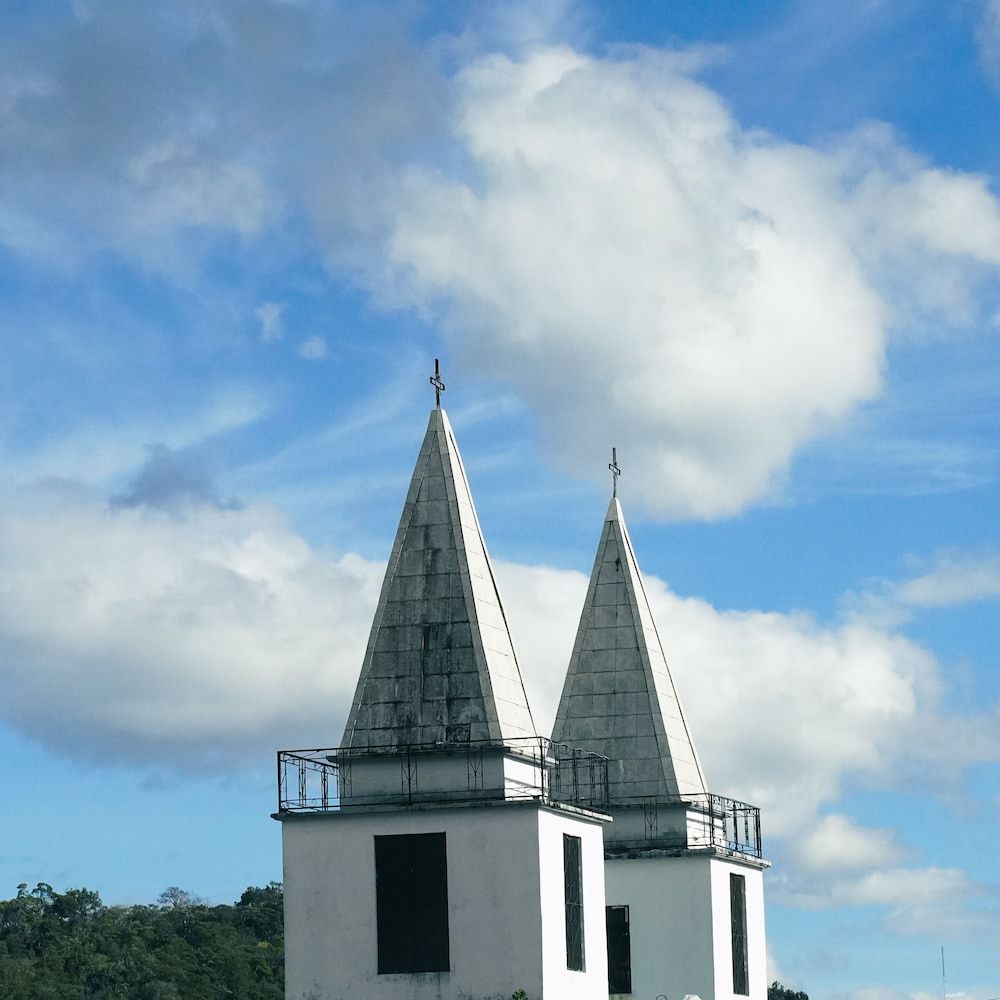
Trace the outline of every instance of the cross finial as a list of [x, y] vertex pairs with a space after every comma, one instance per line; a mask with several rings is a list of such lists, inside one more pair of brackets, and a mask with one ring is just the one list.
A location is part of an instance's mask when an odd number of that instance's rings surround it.
[[445, 385], [440, 376], [440, 370], [439, 359], [435, 358], [435, 368], [434, 375], [430, 377], [429, 382], [435, 388], [436, 408], [440, 409], [441, 405], [441, 393], [446, 389]]
[[613, 497], [617, 497], [617, 485], [618, 479], [621, 474], [621, 470], [618, 465], [617, 460], [617, 452], [615, 447], [612, 448], [612, 462], [608, 465], [613, 477]]

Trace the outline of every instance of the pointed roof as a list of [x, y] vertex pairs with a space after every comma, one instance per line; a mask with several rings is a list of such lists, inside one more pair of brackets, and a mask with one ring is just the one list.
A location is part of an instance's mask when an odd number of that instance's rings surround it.
[[359, 680], [342, 743], [343, 747], [388, 747], [408, 744], [487, 740], [498, 742], [536, 735], [501, 601], [453, 430], [443, 409], [432, 409], [391, 552]]
[[640, 796], [675, 797], [705, 793], [707, 788], [700, 764], [661, 645], [618, 499], [611, 498], [556, 718], [553, 740], [605, 755], [612, 760], [609, 774], [611, 803], [635, 801]]

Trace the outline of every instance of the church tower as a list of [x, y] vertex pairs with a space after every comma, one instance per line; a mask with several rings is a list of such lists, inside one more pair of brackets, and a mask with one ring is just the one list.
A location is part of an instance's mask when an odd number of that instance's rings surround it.
[[759, 813], [755, 807], [711, 794], [659, 638], [617, 494], [617, 461], [612, 462], [616, 488], [607, 512], [554, 727], [553, 739], [609, 757], [609, 797], [613, 823], [605, 829], [606, 918], [611, 996], [680, 998], [691, 993], [705, 1000], [765, 999], [767, 988], [763, 898]]
[[341, 746], [278, 753], [279, 811], [283, 837], [287, 1000], [507, 1000], [520, 989], [530, 998], [596, 1000], [608, 997], [602, 829], [607, 821], [608, 761], [586, 751], [556, 746], [536, 734], [500, 596], [453, 431], [439, 400], [443, 384], [435, 373], [438, 405], [432, 410], [402, 512]]

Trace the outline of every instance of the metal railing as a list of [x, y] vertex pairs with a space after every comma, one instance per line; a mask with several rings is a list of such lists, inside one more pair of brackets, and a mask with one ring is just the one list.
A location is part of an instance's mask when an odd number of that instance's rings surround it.
[[633, 841], [617, 841], [613, 834], [610, 838], [612, 849], [654, 848], [675, 851], [715, 849], [758, 859], [763, 859], [759, 808], [748, 803], [709, 793], [679, 796], [643, 796], [622, 800], [612, 800], [611, 808], [641, 807], [643, 819], [643, 836]]
[[[608, 758], [538, 736], [502, 741], [479, 741], [391, 746], [285, 750], [277, 752], [278, 814], [338, 811], [356, 806], [370, 807], [497, 800], [537, 800], [545, 804], [563, 805], [606, 813], [609, 805]], [[384, 760], [382, 776], [391, 778], [391, 786], [374, 790], [364, 782], [355, 780], [357, 768]], [[500, 757], [524, 766], [521, 778], [487, 763]], [[445, 758], [452, 762], [446, 783], [430, 769]], [[465, 763], [463, 776], [459, 760]], [[398, 787], [395, 779], [398, 766]]]

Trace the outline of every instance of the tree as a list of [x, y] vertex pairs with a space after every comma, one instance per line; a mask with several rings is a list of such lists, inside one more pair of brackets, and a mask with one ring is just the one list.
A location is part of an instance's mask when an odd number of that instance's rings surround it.
[[212, 907], [176, 886], [166, 890], [154, 906], [107, 907], [91, 889], [71, 889], [61, 894], [45, 882], [31, 890], [21, 884], [14, 899], [0, 900], [0, 997], [16, 997], [20, 1000], [159, 1000], [283, 1000], [283, 968], [282, 891], [279, 883], [246, 889], [237, 904]]
[[807, 993], [800, 991], [795, 991], [775, 980], [768, 986], [768, 1000], [810, 1000]]

